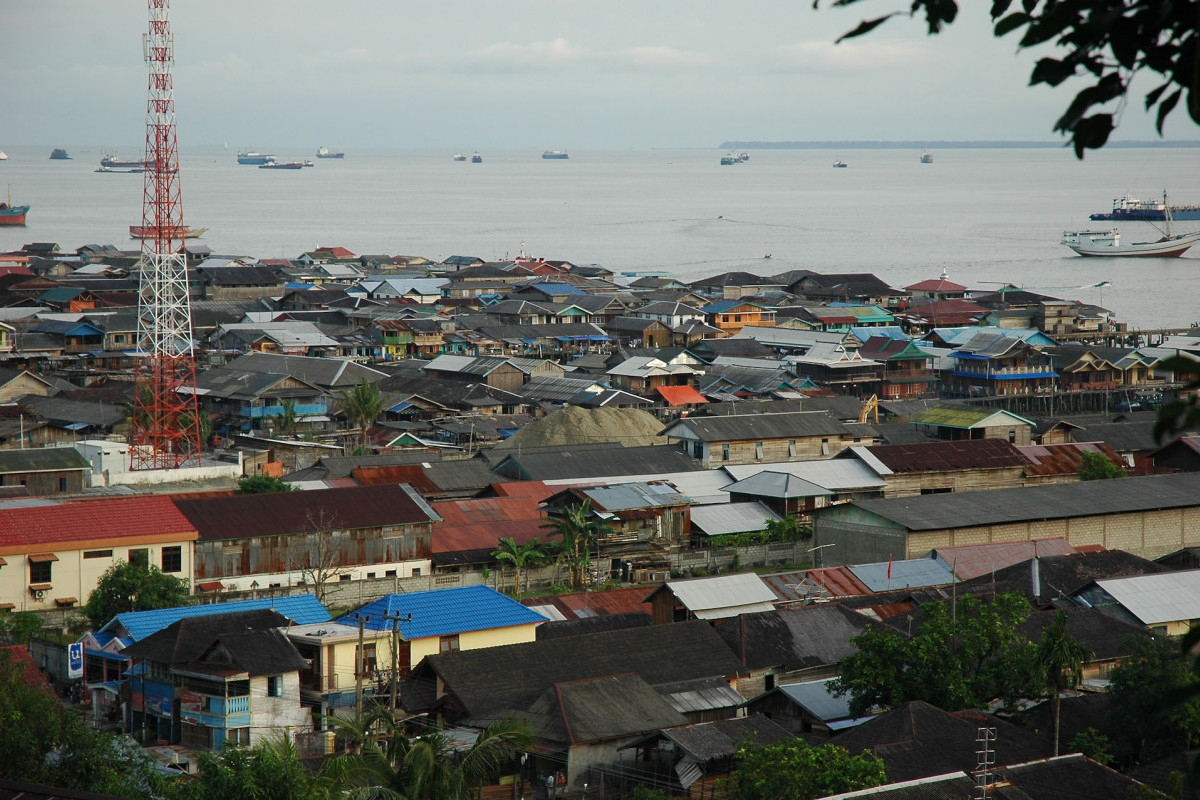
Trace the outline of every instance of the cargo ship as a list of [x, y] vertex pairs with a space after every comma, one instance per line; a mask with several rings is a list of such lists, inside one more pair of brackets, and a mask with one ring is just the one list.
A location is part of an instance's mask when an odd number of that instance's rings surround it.
[[135, 169], [140, 171], [153, 168], [153, 161], [137, 160], [123, 160], [114, 155], [106, 154], [100, 160], [101, 168], [114, 170], [121, 169]]
[[272, 159], [265, 163], [259, 165], [259, 169], [282, 169], [297, 170], [306, 167], [310, 167], [314, 166], [313, 162], [308, 160], [304, 161], [299, 161], [279, 162]]
[[[1090, 215], [1090, 220], [1101, 221], [1136, 221], [1165, 222], [1165, 210], [1167, 206], [1163, 199], [1143, 200], [1127, 195], [1114, 199], [1111, 212], [1098, 212]], [[1169, 207], [1173, 221], [1191, 221], [1200, 220], [1200, 205], [1188, 205]]]
[[252, 151], [237, 153], [237, 163], [243, 165], [264, 165], [272, 162], [276, 159], [273, 155], [260, 153]]
[[542, 157], [543, 159], [554, 160], [565, 160], [569, 158], [569, 154], [563, 150], [548, 150], [543, 152]]
[[345, 157], [345, 153], [341, 151], [331, 151], [327, 148], [322, 146], [317, 149], [316, 158], [341, 159]]
[[54, 148], [49, 158], [52, 160], [71, 160], [71, 157], [64, 148]]

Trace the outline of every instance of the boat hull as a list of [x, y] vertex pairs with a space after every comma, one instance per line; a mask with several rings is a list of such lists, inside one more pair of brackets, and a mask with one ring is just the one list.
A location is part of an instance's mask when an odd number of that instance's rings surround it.
[[564, 151], [544, 151], [541, 158], [548, 160], [565, 160], [569, 159], [569, 154]]
[[1181, 256], [1189, 249], [1200, 242], [1200, 232], [1178, 235], [1151, 242], [1144, 242], [1121, 244], [1117, 231], [1081, 231], [1064, 233], [1063, 244], [1081, 256], [1092, 257], [1151, 257], [1160, 258]]
[[274, 156], [269, 154], [262, 154], [254, 152], [243, 152], [237, 154], [237, 163], [241, 165], [262, 165], [270, 163], [274, 160]]
[[0, 202], [0, 226], [12, 226], [14, 227], [25, 226], [27, 213], [31, 207], [27, 205], [21, 206], [6, 206], [8, 205]]
[[[195, 228], [187, 227], [174, 229], [171, 239], [197, 238], [201, 237], [207, 230], [207, 228]], [[142, 239], [153, 238], [155, 234], [153, 227], [137, 225], [131, 225], [129, 228], [131, 238], [138, 239]]]

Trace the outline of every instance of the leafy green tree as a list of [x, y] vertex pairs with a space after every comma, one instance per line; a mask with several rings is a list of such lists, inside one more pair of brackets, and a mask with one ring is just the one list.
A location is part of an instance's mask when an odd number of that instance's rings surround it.
[[194, 778], [176, 783], [165, 800], [322, 800], [329, 796], [325, 780], [302, 765], [291, 742], [282, 738], [266, 742], [251, 748], [229, 747], [219, 753], [203, 752], [197, 757], [198, 771]]
[[534, 566], [546, 558], [546, 554], [541, 548], [541, 538], [534, 538], [518, 546], [512, 537], [500, 537], [499, 546], [492, 554], [499, 561], [511, 563], [514, 569], [514, 579], [513, 590], [514, 596], [519, 595], [521, 590], [521, 571], [527, 566]]
[[1032, 611], [1029, 602], [1021, 595], [1007, 592], [987, 601], [973, 595], [958, 600], [953, 608], [942, 600], [923, 604], [921, 625], [911, 638], [874, 624], [852, 640], [858, 650], [843, 660], [840, 676], [831, 684], [837, 695], [850, 695], [850, 710], [853, 715], [863, 715], [871, 709], [893, 707], [909, 701], [922, 700], [949, 711], [986, 706], [994, 698], [1011, 707], [1019, 698], [1038, 693], [1034, 673], [1035, 645], [1017, 629]]
[[233, 493], [237, 495], [296, 491], [295, 487], [291, 484], [278, 478], [264, 475], [251, 475], [239, 479], [237, 487]]
[[1155, 441], [1161, 442], [1179, 433], [1200, 427], [1200, 363], [1181, 355], [1177, 355], [1159, 361], [1154, 367], [1157, 375], [1173, 374], [1185, 384], [1177, 399], [1163, 405], [1158, 412], [1154, 432]]
[[831, 743], [815, 747], [798, 738], [786, 742], [764, 746], [743, 745], [738, 751], [727, 782], [728, 796], [733, 800], [807, 800], [881, 785], [887, 781], [882, 759], [865, 751], [858, 755], [852, 755], [844, 748]]
[[1192, 745], [1200, 739], [1200, 677], [1189, 666], [1189, 659], [1176, 639], [1165, 637], [1139, 637], [1131, 638], [1128, 644], [1129, 654], [1125, 660], [1113, 668], [1110, 674], [1108, 719], [1118, 757], [1122, 762], [1149, 761]]
[[1100, 453], [1084, 452], [1078, 472], [1081, 481], [1085, 481], [1124, 478], [1127, 474], [1123, 467], [1111, 461]]
[[[358, 726], [341, 720], [337, 725], [342, 728], [358, 728], [353, 733], [360, 745], [359, 751], [335, 757], [327, 765], [324, 773], [335, 791], [347, 798], [395, 798], [399, 800], [475, 800], [480, 784], [497, 776], [502, 768], [520, 752], [531, 747], [532, 739], [526, 722], [513, 719], [501, 719], [487, 726], [465, 753], [457, 752], [450, 737], [438, 731], [411, 737], [385, 712], [365, 717], [366, 726]], [[373, 727], [376, 735], [368, 735]]]
[[548, 537], [560, 536], [559, 549], [559, 559], [567, 564], [571, 589], [576, 589], [582, 586], [590, 564], [591, 547], [602, 537], [612, 533], [612, 526], [592, 515], [590, 499], [586, 499], [581, 502], [549, 513], [547, 522], [540, 527], [549, 531]]
[[21, 611], [0, 616], [0, 633], [8, 636], [12, 643], [26, 645], [34, 638], [40, 635], [44, 628], [44, 623], [40, 615], [34, 612], [26, 611]]
[[1059, 610], [1050, 626], [1044, 631], [1036, 651], [1036, 660], [1039, 676], [1051, 697], [1054, 717], [1053, 756], [1059, 756], [1061, 717], [1061, 693], [1078, 685], [1082, 679], [1082, 667], [1093, 655], [1090, 649], [1070, 636], [1066, 629], [1067, 612]]
[[1107, 736], [1091, 726], [1077, 733], [1068, 746], [1070, 752], [1078, 752], [1102, 765], [1107, 766], [1113, 763], [1114, 759], [1112, 749], [1112, 742]]
[[364, 380], [354, 388], [345, 390], [341, 396], [339, 404], [352, 426], [359, 431], [362, 449], [365, 453], [367, 446], [367, 432], [383, 411], [383, 400], [378, 386]]
[[9, 779], [135, 798], [161, 797], [163, 782], [140, 750], [127, 739], [89, 729], [78, 715], [69, 713], [54, 694], [30, 687], [23, 679], [22, 670], [5, 651], [0, 651], [0, 746], [0, 776]]
[[[1030, 76], [1030, 85], [1045, 84], [1053, 88], [1076, 76], [1095, 81], [1078, 92], [1053, 129], [1071, 136], [1076, 156], [1082, 158], [1085, 150], [1103, 148], [1116, 124], [1115, 118], [1124, 109], [1133, 80], [1140, 72], [1158, 75], [1157, 85], [1144, 95], [1145, 109], [1156, 110], [1156, 126], [1160, 136], [1166, 118], [1186, 94], [1185, 107], [1193, 122], [1200, 123], [1200, 54], [1196, 32], [1200, 15], [1200, 0], [1116, 0], [1102, 4], [1091, 0], [1023, 0], [1015, 11], [1012, 0], [994, 0], [989, 9], [996, 37], [1023, 30], [1017, 49], [1038, 48], [1052, 43], [1062, 51], [1061, 58], [1039, 58]], [[953, 0], [910, 0], [909, 16], [923, 16], [931, 36], [956, 20], [959, 4]], [[837, 41], [860, 36], [902, 12], [896, 11], [864, 21]], [[830, 0], [833, 6], [849, 5], [860, 0]]]
[[82, 610], [93, 629], [98, 629], [119, 613], [167, 608], [187, 605], [191, 600], [188, 581], [162, 572], [157, 566], [136, 562], [118, 562], [109, 567], [97, 582], [96, 588], [91, 592]]

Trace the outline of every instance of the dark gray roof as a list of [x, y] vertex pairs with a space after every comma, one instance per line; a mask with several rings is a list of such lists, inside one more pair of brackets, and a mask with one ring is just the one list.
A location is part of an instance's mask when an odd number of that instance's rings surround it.
[[132, 658], [171, 665], [187, 664], [200, 657], [220, 635], [282, 628], [289, 624], [288, 619], [274, 609], [257, 609], [183, 618], [155, 633], [129, 645], [122, 652]]
[[84, 423], [93, 427], [107, 428], [125, 421], [126, 415], [123, 408], [107, 404], [30, 395], [24, 395], [19, 400], [20, 405], [33, 412], [39, 418], [53, 424]]
[[1200, 472], [1150, 476], [971, 492], [937, 494], [877, 500], [857, 500], [853, 505], [915, 531], [1014, 523], [1018, 522], [1192, 507], [1200, 505]]
[[43, 471], [91, 470], [91, 463], [72, 447], [51, 447], [32, 449], [12, 449], [0, 450], [0, 473], [23, 473]]
[[777, 667], [789, 671], [839, 664], [846, 656], [856, 651], [850, 640], [864, 630], [870, 619], [838, 604], [822, 604], [804, 607], [783, 609], [762, 613], [741, 615], [737, 620], [718, 627], [718, 633], [733, 652], [749, 669]]
[[239, 357], [227, 365], [231, 369], [252, 372], [263, 372], [289, 375], [321, 387], [338, 389], [351, 388], [364, 381], [375, 383], [384, 377], [383, 372], [343, 359], [296, 356], [251, 352]]
[[625, 447], [600, 444], [594, 446], [574, 445], [557, 447], [494, 450], [486, 455], [494, 460], [504, 454], [494, 468], [497, 473], [518, 480], [581, 479], [628, 475], [645, 475], [696, 471], [703, 468], [700, 464], [675, 447], [658, 445], [637, 447]]
[[768, 718], [760, 715], [752, 715], [747, 717], [692, 724], [671, 728], [661, 732], [662, 737], [671, 741], [687, 755], [701, 763], [733, 756], [741, 745], [752, 740], [755, 747], [785, 742], [794, 738], [792, 734]]
[[421, 665], [441, 677], [448, 694], [468, 716], [481, 717], [508, 709], [526, 708], [536, 696], [554, 684], [633, 672], [651, 686], [678, 681], [738, 675], [743, 669], [708, 622], [694, 621], [657, 626], [632, 628], [580, 636], [428, 656]]
[[792, 437], [838, 435], [856, 435], [851, 428], [826, 412], [792, 412], [725, 416], [719, 417], [690, 417], [674, 423], [663, 431], [684, 427], [692, 431], [700, 441], [713, 442], [764, 439], [780, 439]]
[[539, 738], [571, 744], [616, 739], [686, 723], [686, 718], [657, 693], [644, 679], [632, 672], [560, 683], [543, 691], [522, 716], [531, 722]]

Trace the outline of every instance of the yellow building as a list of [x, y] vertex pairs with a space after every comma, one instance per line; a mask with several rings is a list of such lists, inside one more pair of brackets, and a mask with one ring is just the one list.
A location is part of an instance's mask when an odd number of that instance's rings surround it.
[[115, 563], [137, 561], [160, 568], [164, 573], [191, 581], [194, 543], [198, 532], [167, 497], [146, 496], [0, 510], [0, 609], [34, 611], [70, 608], [85, 602], [104, 572]]
[[300, 675], [302, 701], [320, 715], [352, 715], [360, 697], [388, 701], [393, 677], [401, 681], [428, 655], [531, 642], [536, 639], [536, 626], [547, 618], [486, 586], [477, 586], [388, 595], [332, 622], [290, 627], [288, 636], [302, 656], [311, 662], [311, 667]]

